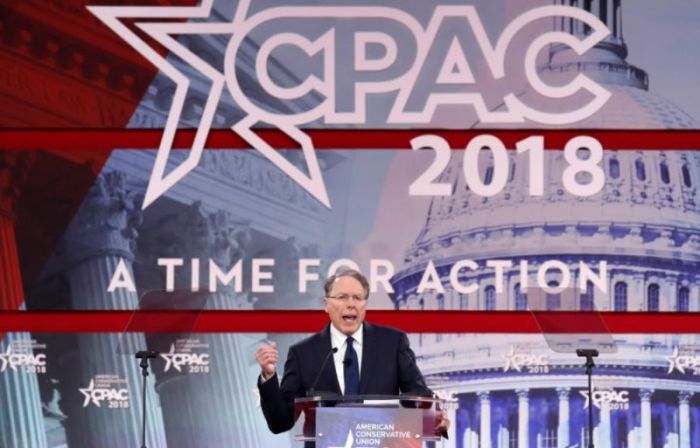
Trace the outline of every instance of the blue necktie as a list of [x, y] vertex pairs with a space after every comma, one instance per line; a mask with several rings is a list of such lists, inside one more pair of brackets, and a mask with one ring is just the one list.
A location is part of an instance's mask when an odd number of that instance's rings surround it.
[[359, 366], [357, 354], [353, 346], [353, 337], [347, 337], [347, 346], [343, 363], [344, 365], [344, 371], [345, 391], [344, 395], [348, 396], [351, 395], [358, 395], [359, 393], [360, 381]]

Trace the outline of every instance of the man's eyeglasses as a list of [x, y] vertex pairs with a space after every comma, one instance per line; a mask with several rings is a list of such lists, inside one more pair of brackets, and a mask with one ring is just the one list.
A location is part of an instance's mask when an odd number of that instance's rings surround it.
[[337, 300], [346, 303], [350, 301], [351, 299], [356, 303], [361, 303], [366, 302], [367, 298], [363, 296], [352, 294], [353, 295], [345, 294], [338, 294], [340, 295], [332, 296], [328, 296], [328, 298]]

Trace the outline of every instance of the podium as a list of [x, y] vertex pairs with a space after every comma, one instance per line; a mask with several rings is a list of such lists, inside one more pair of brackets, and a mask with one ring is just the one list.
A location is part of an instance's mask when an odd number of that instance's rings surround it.
[[295, 440], [302, 442], [315, 442], [315, 448], [377, 447], [388, 448], [423, 447], [425, 441], [440, 441], [440, 436], [435, 434], [438, 410], [442, 404], [442, 400], [429, 397], [410, 395], [391, 396], [381, 395], [365, 395], [355, 396], [320, 395], [310, 397], [296, 398], [295, 403], [296, 414], [304, 413], [306, 420], [303, 433], [295, 435]]

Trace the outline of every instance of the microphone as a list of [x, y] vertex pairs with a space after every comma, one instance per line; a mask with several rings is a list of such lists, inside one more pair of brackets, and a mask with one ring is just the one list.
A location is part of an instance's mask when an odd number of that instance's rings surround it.
[[134, 356], [138, 359], [154, 359], [158, 357], [160, 352], [147, 350], [145, 351], [138, 351]]
[[577, 356], [582, 357], [597, 357], [599, 354], [598, 350], [594, 349], [577, 349], [576, 352]]
[[307, 390], [306, 396], [313, 396], [315, 393], [315, 388], [328, 361], [331, 357], [334, 354], [338, 351], [338, 347], [333, 347], [328, 353], [324, 359], [323, 363], [322, 363], [318, 373], [313, 382], [311, 388]]

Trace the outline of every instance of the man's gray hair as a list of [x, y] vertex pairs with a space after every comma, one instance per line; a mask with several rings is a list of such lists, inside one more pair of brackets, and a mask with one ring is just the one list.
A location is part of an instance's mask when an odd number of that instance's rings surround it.
[[331, 276], [325, 281], [324, 288], [325, 296], [329, 297], [332, 289], [333, 283], [340, 278], [345, 277], [349, 277], [353, 278], [359, 282], [363, 288], [365, 294], [365, 298], [368, 298], [369, 294], [369, 284], [367, 278], [362, 274], [358, 271], [353, 269], [346, 269]]

